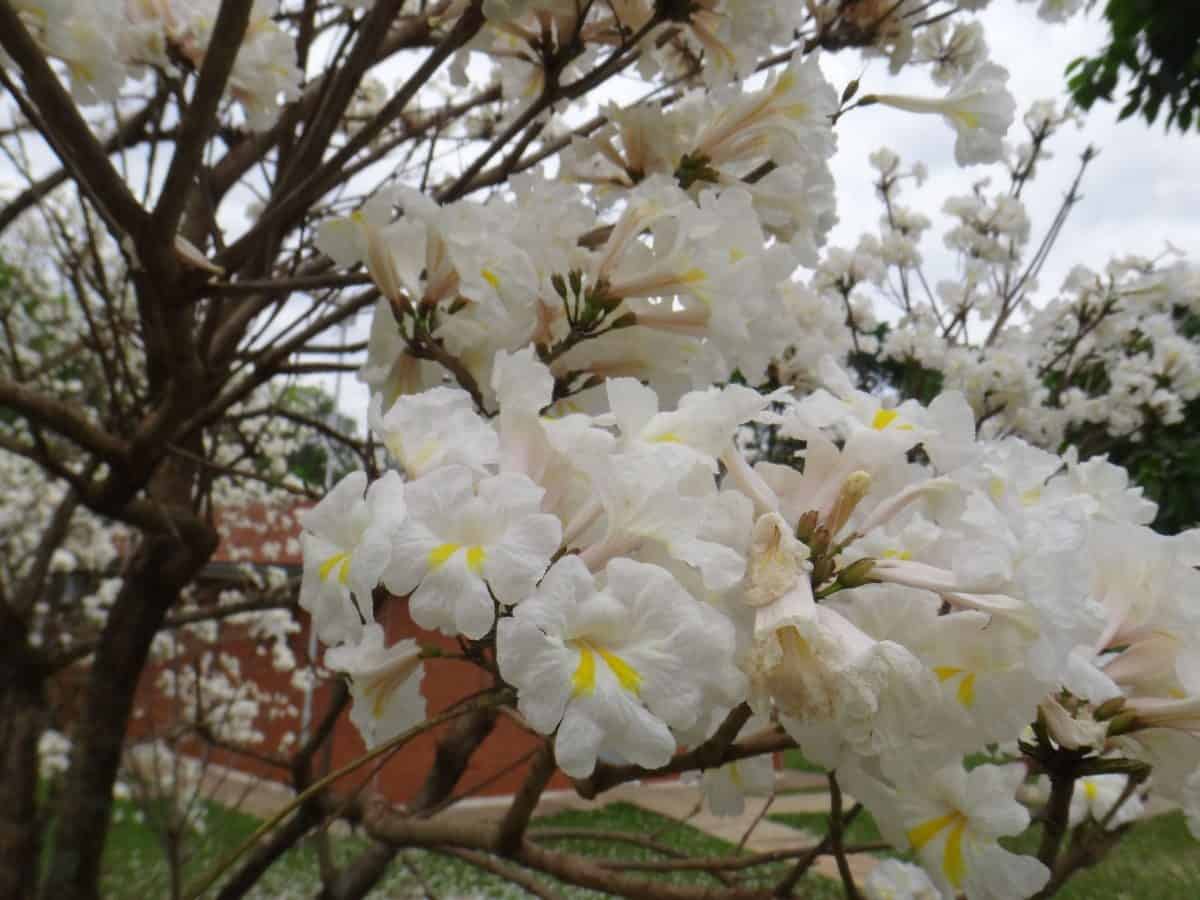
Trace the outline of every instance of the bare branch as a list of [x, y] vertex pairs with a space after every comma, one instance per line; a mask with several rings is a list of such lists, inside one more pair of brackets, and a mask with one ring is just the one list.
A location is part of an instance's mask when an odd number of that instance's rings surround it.
[[190, 104], [183, 116], [173, 157], [165, 179], [160, 197], [151, 217], [151, 232], [168, 245], [172, 242], [189, 196], [189, 190], [197, 170], [224, 91], [249, 23], [254, 0], [222, 0]]
[[64, 164], [78, 181], [85, 185], [120, 233], [140, 235], [149, 217], [129, 190], [124, 180], [109, 161], [104, 147], [100, 145], [8, 0], [0, 0], [0, 44], [19, 66], [30, 98], [40, 114], [40, 121], [36, 123]]

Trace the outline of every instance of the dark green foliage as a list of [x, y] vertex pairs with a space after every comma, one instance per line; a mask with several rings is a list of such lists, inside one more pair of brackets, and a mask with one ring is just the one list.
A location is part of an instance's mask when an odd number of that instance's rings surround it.
[[1129, 438], [1112, 438], [1095, 429], [1073, 431], [1067, 439], [1087, 451], [1092, 449], [1107, 454], [1109, 461], [1124, 467], [1129, 471], [1131, 480], [1144, 488], [1145, 496], [1159, 504], [1158, 514], [1151, 526], [1158, 531], [1172, 535], [1200, 523], [1200, 401], [1193, 401], [1186, 406], [1183, 421], [1174, 425], [1157, 424], [1140, 432], [1136, 441]]
[[[310, 488], [325, 488], [327, 465], [331, 467], [331, 483], [335, 483], [351, 471], [359, 467], [358, 459], [344, 443], [327, 440], [299, 421], [284, 420], [279, 424], [299, 441], [299, 446], [288, 455], [288, 470]], [[351, 436], [356, 432], [355, 422], [335, 409], [335, 398], [316, 385], [294, 384], [285, 389], [280, 396], [278, 404], [282, 409], [314, 421], [324, 422], [341, 434]]]
[[1120, 113], [1121, 120], [1139, 112], [1149, 123], [1154, 124], [1165, 105], [1167, 129], [1174, 125], [1185, 132], [1194, 124], [1200, 129], [1200, 0], [1109, 0], [1104, 13], [1112, 31], [1110, 43], [1099, 56], [1075, 59], [1067, 68], [1069, 88], [1076, 103], [1087, 110], [1099, 99], [1114, 103], [1114, 93], [1122, 76], [1132, 79]]

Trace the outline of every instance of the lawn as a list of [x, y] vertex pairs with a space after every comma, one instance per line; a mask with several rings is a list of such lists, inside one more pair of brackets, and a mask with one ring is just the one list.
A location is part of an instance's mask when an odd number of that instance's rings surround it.
[[[514, 898], [529, 896], [521, 888], [455, 860], [424, 851], [405, 851], [384, 882], [369, 896], [374, 900], [386, 898], [458, 898], [465, 897]], [[652, 839], [679, 853], [727, 856], [736, 853], [734, 846], [691, 827], [628, 804], [616, 803], [591, 812], [568, 811], [536, 819], [531, 825], [532, 833], [549, 828], [587, 829], [602, 832], [625, 832]], [[137, 820], [129, 806], [122, 806], [107, 848], [104, 896], [116, 900], [137, 900], [169, 896], [168, 880], [162, 852], [151, 830]], [[207, 871], [259, 825], [257, 819], [213, 805], [208, 806], [205, 833], [193, 838], [193, 853], [185, 869], [188, 883]], [[311, 841], [284, 856], [250, 895], [254, 900], [288, 900], [313, 897], [319, 884], [317, 855]], [[572, 838], [546, 839], [547, 847], [586, 852], [591, 856], [632, 861], [664, 859], [665, 855], [621, 841]], [[337, 860], [349, 860], [367, 844], [363, 838], [342, 833], [330, 841]], [[841, 896], [841, 887], [826, 879], [809, 878], [805, 896], [818, 900], [831, 900]], [[710, 876], [692, 871], [656, 875], [674, 883], [717, 884]], [[546, 878], [564, 897], [597, 899], [605, 894], [557, 884]], [[763, 880], [781, 877], [782, 869], [778, 865], [763, 870]]]
[[[1158, 817], [1135, 828], [1100, 866], [1077, 875], [1058, 895], [1066, 900], [1169, 900], [1200, 896], [1200, 845], [1189, 835], [1182, 815], [1177, 812]], [[406, 851], [371, 898], [514, 898], [528, 896], [523, 890], [459, 861], [425, 851]], [[104, 896], [116, 900], [138, 900], [170, 896], [164, 857], [154, 835], [127, 804], [122, 804], [107, 847]], [[613, 804], [592, 812], [564, 812], [535, 820], [530, 829], [587, 829], [599, 832], [626, 832], [653, 839], [680, 854], [728, 856], [736, 851], [731, 845], [691, 827], [628, 804]], [[214, 805], [208, 806], [204, 833], [191, 838], [192, 855], [185, 868], [187, 883], [206, 872], [259, 825], [257, 819]], [[255, 900], [287, 900], [313, 897], [319, 884], [317, 856], [312, 840], [288, 854], [265, 877], [251, 896]], [[585, 852], [591, 856], [632, 861], [667, 858], [658, 852], [619, 841], [573, 838], [546, 840], [548, 847]], [[823, 813], [770, 814], [770, 820], [812, 833], [823, 834], [827, 820]], [[880, 839], [871, 817], [863, 811], [847, 830], [846, 844], [871, 843]], [[364, 838], [341, 832], [329, 841], [336, 860], [349, 860], [367, 844]], [[803, 896], [824, 900], [843, 896], [839, 884], [810, 876]], [[703, 873], [673, 873], [660, 876], [679, 883], [717, 884]], [[1037, 828], [1009, 843], [1010, 849], [1027, 853], [1037, 846]], [[596, 898], [603, 894], [554, 884], [568, 898]], [[763, 880], [780, 877], [778, 865], [762, 871]], [[879, 855], [904, 856], [888, 851]]]
[[[1095, 867], [1078, 873], [1056, 896], [1065, 900], [1178, 900], [1190, 897], [1200, 897], [1200, 845], [1189, 833], [1182, 812], [1172, 812], [1139, 824], [1128, 833], [1108, 857]], [[828, 818], [823, 812], [768, 815], [772, 821], [823, 835]], [[846, 844], [868, 843], [880, 840], [879, 832], [868, 813], [863, 810], [846, 830]], [[1004, 843], [1014, 852], [1035, 853], [1040, 839], [1040, 828], [1036, 826], [1018, 838]], [[876, 855], [911, 859], [911, 855], [884, 850]]]

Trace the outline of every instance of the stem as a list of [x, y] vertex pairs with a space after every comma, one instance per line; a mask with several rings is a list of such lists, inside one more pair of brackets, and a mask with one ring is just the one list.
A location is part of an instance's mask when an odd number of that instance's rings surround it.
[[288, 805], [262, 824], [233, 851], [197, 882], [185, 895], [185, 900], [196, 900], [218, 880], [232, 865], [264, 836], [270, 832], [308, 800], [345, 776], [355, 771], [371, 761], [398, 748], [412, 739], [434, 727], [469, 712], [510, 702], [512, 698], [508, 691], [501, 691], [453, 708], [433, 717], [385, 742], [357, 759], [318, 780], [300, 794]]
[[841, 877], [847, 900], [861, 900], [861, 896], [856, 886], [846, 855], [843, 841], [845, 822], [843, 815], [843, 799], [841, 790], [835, 773], [831, 772], [828, 776], [830, 791], [830, 822], [828, 835], [839, 873]]
[[1053, 871], [1068, 825], [1071, 800], [1076, 777], [1073, 770], [1050, 771], [1051, 793], [1046, 807], [1044, 829], [1038, 853], [1038, 859]]

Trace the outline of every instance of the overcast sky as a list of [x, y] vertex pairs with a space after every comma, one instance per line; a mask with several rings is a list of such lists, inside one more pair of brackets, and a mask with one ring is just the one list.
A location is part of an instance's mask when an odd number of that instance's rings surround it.
[[[1156, 256], [1168, 240], [1195, 256], [1200, 249], [1200, 133], [1165, 135], [1161, 120], [1151, 128], [1139, 117], [1117, 123], [1118, 104], [1099, 104], [1087, 115], [1082, 128], [1068, 126], [1053, 140], [1053, 156], [1023, 195], [1032, 224], [1031, 244], [1044, 233], [1076, 170], [1082, 150], [1090, 143], [1101, 151], [1089, 168], [1078, 203], [1040, 280], [1040, 295], [1054, 293], [1068, 270], [1078, 262], [1099, 269], [1112, 257], [1129, 253]], [[871, 106], [849, 115], [838, 130], [839, 148], [833, 164], [838, 191], [840, 222], [831, 240], [851, 246], [862, 231], [875, 228], [880, 209], [872, 196], [866, 156], [880, 145], [888, 145], [907, 161], [925, 160], [931, 176], [922, 189], [906, 181], [905, 201], [935, 219], [921, 249], [935, 266], [942, 248], [939, 209], [947, 195], [968, 193], [971, 183], [994, 170], [993, 188], [1004, 186], [1002, 170], [982, 166], [959, 168], [953, 161], [953, 132], [939, 121]], [[1018, 118], [1008, 136], [1015, 143], [1025, 138], [1020, 116], [1035, 99], [1065, 98], [1065, 68], [1071, 60], [1101, 48], [1108, 34], [1098, 11], [1055, 27], [1037, 20], [1034, 4], [998, 0], [982, 16], [992, 59], [1010, 71], [1009, 87], [1018, 104]], [[827, 75], [838, 87], [859, 74], [861, 64], [846, 56], [829, 56], [822, 62]], [[861, 91], [877, 90], [876, 84], [887, 78], [885, 61], [869, 62]], [[893, 81], [912, 93], [926, 92], [922, 75], [916, 73]]]

